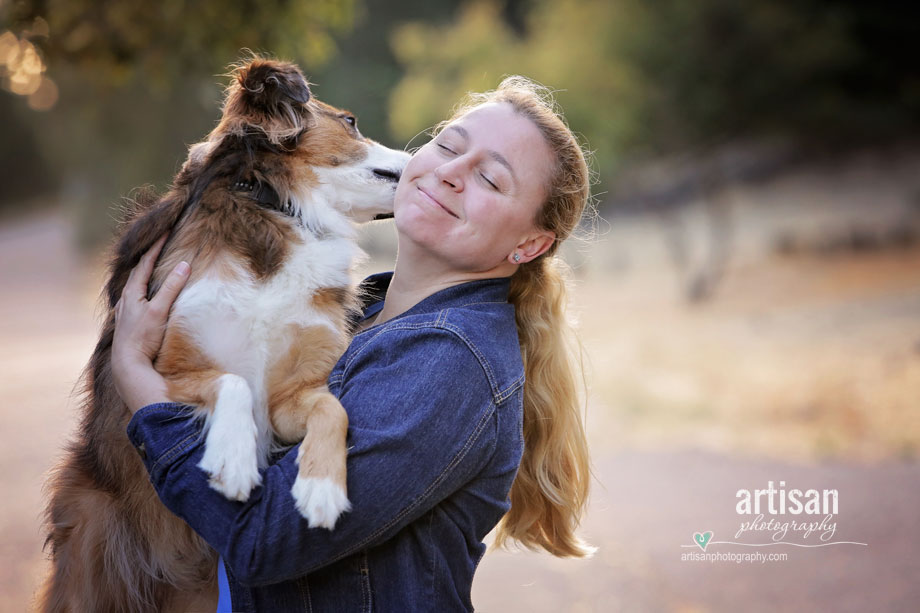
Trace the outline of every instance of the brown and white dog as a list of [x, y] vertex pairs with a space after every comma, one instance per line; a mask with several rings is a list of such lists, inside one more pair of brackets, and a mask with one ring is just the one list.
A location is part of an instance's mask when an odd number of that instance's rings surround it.
[[194, 405], [206, 421], [205, 453], [199, 466], [210, 475], [210, 485], [232, 499], [245, 500], [260, 481], [259, 467], [265, 466], [273, 444], [300, 442], [300, 467], [291, 500], [311, 525], [332, 529], [339, 514], [349, 508], [345, 485], [347, 415], [325, 386], [326, 376], [348, 343], [347, 311], [355, 300], [350, 268], [359, 254], [353, 224], [391, 212], [396, 182], [409, 156], [361, 137], [353, 115], [313, 99], [303, 74], [292, 64], [256, 58], [234, 70], [219, 124], [204, 142], [194, 145], [167, 195], [139, 205], [117, 244], [105, 293], [109, 316], [86, 372], [86, 402], [78, 437], [49, 482], [50, 502], [47, 513], [53, 569], [38, 597], [41, 611], [162, 611], [214, 607], [216, 553], [160, 503], [125, 429], [131, 415], [113, 387], [110, 364], [115, 307], [131, 269], [160, 235], [169, 234], [149, 286], [152, 295], [179, 260], [190, 262], [192, 275], [173, 306], [156, 368], [168, 381], [170, 399]]

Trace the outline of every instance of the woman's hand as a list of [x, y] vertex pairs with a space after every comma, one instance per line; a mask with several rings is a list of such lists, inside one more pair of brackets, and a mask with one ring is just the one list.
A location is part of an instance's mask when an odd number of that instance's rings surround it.
[[131, 272], [115, 309], [115, 326], [111, 357], [112, 372], [116, 389], [132, 413], [149, 404], [168, 401], [166, 380], [153, 368], [153, 362], [162, 344], [168, 315], [172, 304], [187, 281], [189, 274], [189, 264], [180, 261], [151, 300], [146, 299], [148, 284], [158, 255], [167, 238], [165, 234], [144, 254], [137, 265]]

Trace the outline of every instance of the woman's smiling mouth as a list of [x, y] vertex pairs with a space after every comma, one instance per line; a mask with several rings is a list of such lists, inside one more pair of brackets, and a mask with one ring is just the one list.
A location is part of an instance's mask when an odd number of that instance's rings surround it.
[[457, 215], [432, 196], [430, 193], [420, 186], [417, 186], [417, 189], [423, 194], [423, 198], [427, 200], [430, 203], [438, 207], [453, 217], [459, 219], [459, 216]]

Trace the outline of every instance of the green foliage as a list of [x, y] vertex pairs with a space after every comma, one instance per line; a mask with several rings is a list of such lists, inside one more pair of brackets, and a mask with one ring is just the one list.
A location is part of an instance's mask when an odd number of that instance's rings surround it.
[[355, 0], [247, 0], [231, 3], [220, 0], [159, 0], [155, 2], [139, 2], [128, 0], [20, 0], [6, 5], [6, 21], [15, 32], [44, 21], [50, 34], [41, 44], [51, 66], [74, 66], [87, 78], [110, 84], [121, 84], [139, 73], [159, 87], [168, 89], [181, 75], [212, 74], [239, 56], [241, 47], [270, 51], [274, 55], [311, 64], [320, 64], [328, 60], [335, 51], [333, 35], [349, 29], [353, 18]]
[[518, 37], [502, 19], [500, 6], [496, 2], [482, 1], [468, 4], [460, 12], [452, 26], [432, 27], [419, 23], [410, 23], [397, 30], [392, 39], [395, 55], [406, 66], [406, 75], [391, 94], [391, 129], [399, 136], [410, 137], [447, 116], [453, 104], [469, 91], [481, 91], [494, 87], [504, 74], [523, 74], [560, 90], [556, 94], [572, 127], [587, 136], [591, 147], [597, 149], [598, 158], [609, 162], [626, 145], [637, 139], [640, 131], [640, 113], [645, 84], [621, 51], [629, 41], [636, 17], [644, 17], [640, 2], [581, 2], [574, 0], [540, 3], [527, 19], [526, 36]]
[[[12, 187], [0, 195], [0, 206], [13, 204], [25, 194], [35, 197], [60, 185], [59, 197], [80, 221], [80, 241], [87, 246], [110, 236], [118, 201], [135, 187], [149, 183], [162, 190], [185, 158], [187, 145], [202, 140], [219, 116], [220, 96], [227, 79], [220, 76], [230, 64], [244, 56], [243, 47], [298, 62], [307, 72], [329, 61], [336, 51], [333, 37], [350, 29], [356, 8], [355, 0], [246, 0], [234, 3], [217, 0], [160, 0], [151, 3], [126, 0], [20, 0], [0, 5], [4, 26], [40, 51], [44, 76], [52, 78], [61, 91], [56, 105], [45, 113], [29, 112], [23, 99], [7, 98], [27, 126], [13, 133], [16, 142], [0, 149], [0, 163], [13, 168], [11, 158], [37, 150], [29, 167], [49, 172], [38, 182], [35, 173], [21, 172], [11, 179]], [[0, 62], [12, 58], [10, 51]], [[6, 76], [0, 64], [0, 77]]]
[[905, 51], [885, 37], [891, 31], [902, 40], [910, 37], [910, 27], [899, 26], [900, 16], [848, 2], [750, 0], [742, 3], [731, 0], [657, 0], [535, 0], [520, 35], [504, 22], [498, 0], [477, 0], [462, 7], [452, 25], [438, 26], [417, 22], [404, 25], [392, 37], [393, 50], [407, 72], [391, 95], [391, 129], [406, 138], [435, 124], [466, 91], [493, 88], [504, 74], [523, 74], [559, 90], [557, 96], [573, 129], [583, 134], [596, 155], [602, 176], [611, 176], [626, 158], [695, 149], [733, 138], [785, 132], [804, 140], [841, 140], [894, 135], [906, 128], [916, 128], [920, 110], [920, 76]]
[[385, 144], [402, 148], [407, 142], [401, 135], [396, 139], [389, 127], [389, 93], [404, 74], [392, 51], [389, 42], [391, 33], [408, 20], [422, 20], [429, 23], [437, 23], [449, 20], [461, 0], [441, 0], [437, 3], [426, 0], [364, 0], [356, 10], [354, 29], [339, 41], [339, 51], [329, 62], [318, 68], [310, 68], [308, 76], [316, 86], [314, 90], [319, 98], [334, 105], [348, 108], [357, 115], [362, 133]]

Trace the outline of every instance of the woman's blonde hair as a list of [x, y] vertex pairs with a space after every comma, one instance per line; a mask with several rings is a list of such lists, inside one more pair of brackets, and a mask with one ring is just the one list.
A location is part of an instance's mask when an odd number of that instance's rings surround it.
[[563, 269], [554, 255], [558, 247], [577, 227], [590, 200], [590, 173], [584, 152], [559, 111], [548, 89], [524, 77], [512, 76], [504, 79], [496, 90], [469, 94], [440, 128], [485, 103], [507, 103], [538, 127], [554, 155], [554, 166], [545, 186], [546, 197], [534, 220], [536, 228], [555, 232], [556, 239], [547, 252], [534, 260], [520, 265], [512, 277], [509, 299], [516, 307], [516, 318], [525, 372], [523, 428], [524, 452], [518, 473], [511, 489], [511, 508], [497, 527], [495, 546], [502, 547], [515, 540], [529, 549], [543, 548], [556, 556], [587, 556], [595, 549], [583, 542], [575, 532], [584, 511], [589, 491], [590, 467], [578, 382], [583, 377], [579, 353], [573, 351], [573, 331], [566, 317], [567, 291]]

